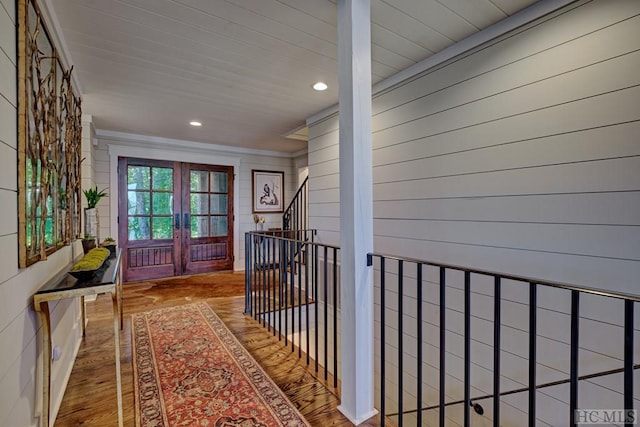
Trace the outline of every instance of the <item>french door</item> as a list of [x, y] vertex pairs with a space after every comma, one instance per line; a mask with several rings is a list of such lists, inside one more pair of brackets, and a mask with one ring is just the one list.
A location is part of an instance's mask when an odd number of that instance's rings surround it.
[[125, 281], [132, 281], [233, 269], [233, 167], [128, 158], [119, 158], [118, 238], [123, 251], [123, 277]]

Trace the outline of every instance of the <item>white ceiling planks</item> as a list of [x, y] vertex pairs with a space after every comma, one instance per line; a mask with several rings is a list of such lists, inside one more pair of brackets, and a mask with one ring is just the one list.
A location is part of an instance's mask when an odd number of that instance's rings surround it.
[[[337, 51], [336, 6], [333, 0], [42, 0], [48, 2], [55, 12], [84, 92], [84, 111], [92, 115], [98, 129], [236, 146], [294, 152], [306, 147], [304, 141], [285, 139], [282, 135], [304, 124], [306, 118], [337, 102]], [[372, 80], [376, 83], [420, 61], [479, 30], [500, 20], [535, 2], [531, 0], [372, 0]], [[321, 79], [330, 85], [326, 92], [314, 92], [310, 86]], [[187, 126], [190, 119], [203, 121], [203, 127], [196, 129]]]

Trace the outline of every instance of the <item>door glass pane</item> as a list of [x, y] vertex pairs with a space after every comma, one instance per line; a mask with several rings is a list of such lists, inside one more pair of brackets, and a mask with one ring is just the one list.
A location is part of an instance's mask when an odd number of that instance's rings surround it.
[[228, 192], [227, 189], [227, 174], [222, 172], [211, 172], [211, 192], [215, 192], [224, 193]]
[[191, 213], [195, 215], [198, 214], [208, 214], [208, 209], [209, 199], [208, 194], [190, 194], [191, 201], [190, 202], [190, 207]]
[[227, 195], [220, 195], [212, 194], [210, 201], [210, 214], [227, 214]]
[[211, 222], [211, 236], [226, 236], [228, 229], [227, 216], [210, 216]]
[[142, 166], [128, 166], [128, 189], [150, 189], [150, 167]]
[[169, 168], [163, 168], [155, 167], [152, 169], [153, 185], [153, 190], [173, 190], [173, 169]]
[[152, 222], [153, 228], [153, 239], [168, 239], [172, 238], [172, 217], [154, 217]]
[[208, 216], [191, 216], [191, 237], [194, 238], [200, 237], [204, 237], [208, 236]]
[[190, 187], [191, 191], [195, 191], [208, 192], [208, 171], [190, 171]]
[[146, 215], [150, 214], [150, 192], [134, 191], [128, 191], [128, 215], [136, 215], [134, 214], [142, 215]]
[[173, 212], [173, 198], [172, 193], [158, 193], [154, 192], [152, 198], [153, 196], [153, 215], [171, 215]]
[[150, 238], [150, 228], [149, 217], [128, 217], [128, 240], [145, 240]]

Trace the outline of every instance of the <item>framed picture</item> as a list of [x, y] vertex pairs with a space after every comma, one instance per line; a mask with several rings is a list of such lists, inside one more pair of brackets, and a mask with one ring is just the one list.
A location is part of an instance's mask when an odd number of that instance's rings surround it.
[[252, 170], [253, 213], [284, 213], [284, 172], [276, 171]]

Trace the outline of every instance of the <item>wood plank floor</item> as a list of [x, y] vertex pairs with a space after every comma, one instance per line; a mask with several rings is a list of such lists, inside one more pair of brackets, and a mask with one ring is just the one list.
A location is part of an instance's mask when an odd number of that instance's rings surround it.
[[[290, 347], [286, 348], [254, 320], [244, 315], [244, 273], [214, 273], [202, 275], [160, 280], [124, 285], [124, 328], [121, 334], [121, 359], [125, 426], [134, 426], [133, 371], [131, 361], [131, 314], [157, 308], [179, 305], [199, 301], [206, 301], [245, 347], [313, 426], [349, 426], [353, 425], [336, 409], [339, 402], [336, 391], [322, 381], [315, 378], [314, 374]], [[54, 426], [117, 426], [117, 412], [113, 328], [110, 297], [103, 295], [93, 302], [87, 304], [89, 323]], [[380, 425], [376, 418], [362, 425], [369, 426]]]

